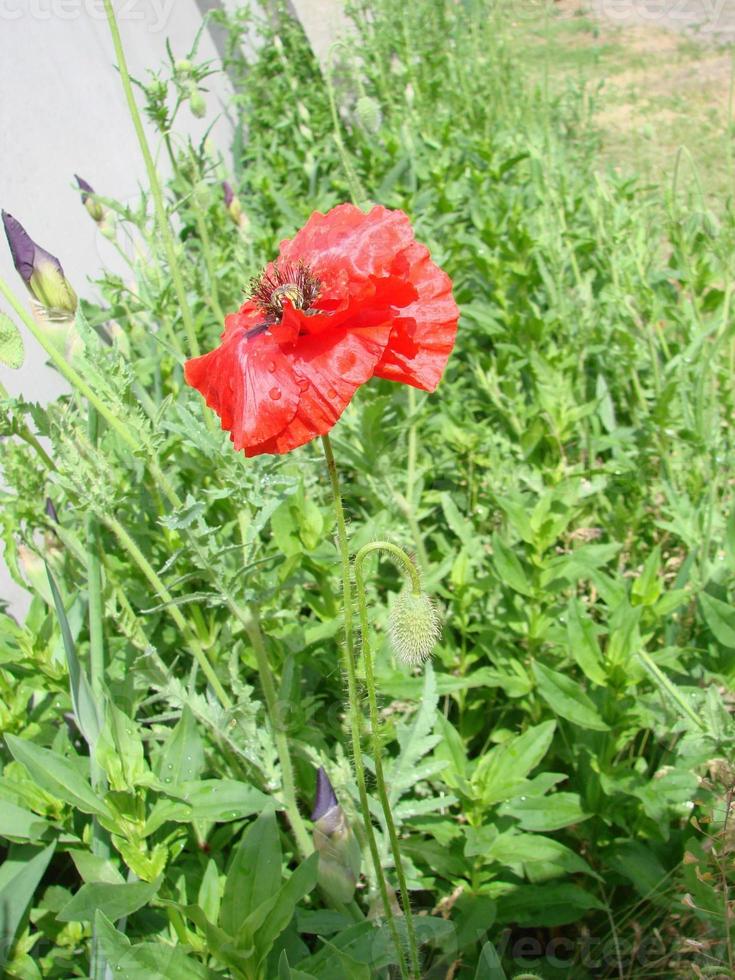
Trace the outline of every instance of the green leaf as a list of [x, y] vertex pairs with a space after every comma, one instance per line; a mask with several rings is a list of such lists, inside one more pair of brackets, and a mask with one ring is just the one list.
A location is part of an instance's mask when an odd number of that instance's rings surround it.
[[603, 667], [602, 654], [597, 640], [594, 623], [585, 612], [584, 608], [578, 599], [572, 599], [567, 608], [567, 637], [569, 650], [577, 663], [589, 680], [599, 685], [606, 685], [607, 677]]
[[95, 933], [109, 966], [121, 980], [175, 980], [209, 980], [217, 975], [193, 957], [188, 956], [181, 946], [172, 946], [167, 943], [145, 943], [133, 946], [127, 937], [117, 930], [108, 917], [98, 910], [94, 920]]
[[18, 806], [8, 801], [0, 799], [0, 836], [15, 841], [36, 841], [51, 828], [51, 824], [31, 811]]
[[16, 325], [7, 315], [0, 313], [0, 363], [14, 369], [19, 369], [24, 362], [25, 354], [22, 336]]
[[476, 542], [475, 531], [471, 523], [464, 518], [460, 512], [451, 496], [447, 492], [440, 494], [440, 499], [443, 512], [448, 525], [466, 548], [473, 549]]
[[218, 919], [221, 901], [220, 888], [220, 877], [216, 862], [210, 857], [200, 883], [197, 898], [197, 903], [210, 921], [215, 923]]
[[660, 569], [661, 557], [660, 547], [656, 546], [648, 557], [644, 565], [640, 576], [634, 581], [631, 591], [632, 606], [640, 605], [649, 606], [654, 604], [661, 594], [663, 587], [663, 581], [658, 574]]
[[563, 925], [578, 921], [584, 912], [594, 909], [605, 910], [605, 904], [592, 894], [573, 884], [565, 883], [555, 883], [546, 885], [534, 885], [522, 886], [515, 891], [504, 895], [498, 905], [498, 919], [503, 922], [511, 922], [523, 927]]
[[120, 872], [111, 860], [82, 850], [74, 850], [69, 852], [80, 876], [85, 883], [96, 883], [101, 882], [113, 884], [124, 884], [124, 880]]
[[556, 725], [555, 721], [549, 720], [537, 726], [532, 726], [519, 736], [514, 736], [502, 743], [493, 747], [479, 762], [472, 780], [473, 786], [485, 805], [509, 799], [524, 781], [529, 772], [543, 759], [551, 743]]
[[228, 870], [223, 897], [219, 923], [223, 930], [233, 936], [237, 934], [250, 915], [278, 892], [281, 882], [281, 849], [279, 833], [273, 811], [262, 814], [244, 833]]
[[157, 770], [160, 780], [165, 784], [179, 784], [196, 780], [204, 767], [204, 746], [193, 714], [189, 707], [185, 705], [180, 718], [164, 745]]
[[486, 942], [482, 947], [475, 975], [475, 980], [507, 980], [507, 976], [502, 967], [501, 961], [495, 949], [494, 945], [490, 942]]
[[296, 970], [291, 969], [289, 964], [287, 955], [284, 949], [280, 955], [278, 967], [278, 980], [316, 980], [313, 974], [309, 974]]
[[62, 922], [93, 921], [97, 909], [113, 921], [131, 914], [149, 903], [159, 890], [162, 878], [152, 882], [139, 882], [116, 884], [101, 882], [84, 884], [71, 900], [57, 915], [57, 919]]
[[105, 722], [96, 746], [95, 757], [107, 775], [112, 790], [119, 791], [130, 790], [139, 785], [148, 783], [150, 776], [137, 723], [112, 703], [108, 701]]
[[486, 861], [496, 861], [505, 866], [521, 864], [525, 866], [540, 864], [556, 869], [556, 874], [572, 873], [595, 874], [586, 861], [568, 847], [554, 839], [534, 834], [520, 834], [514, 831], [506, 831], [495, 838], [484, 855]]
[[735, 607], [718, 599], [706, 592], [702, 592], [699, 596], [699, 601], [705, 621], [715, 638], [725, 647], [735, 649]]
[[12, 947], [27, 915], [37, 888], [50, 862], [55, 849], [55, 842], [41, 850], [25, 845], [11, 847], [8, 856], [0, 868], [0, 968], [8, 962]]
[[583, 728], [598, 731], [608, 731], [609, 727], [601, 718], [594, 704], [578, 683], [571, 678], [534, 661], [532, 668], [538, 684], [539, 691], [555, 713], [561, 717]]
[[77, 724], [93, 753], [102, 727], [100, 712], [89, 681], [81, 666], [61, 596], [49, 566], [45, 564], [51, 593], [62, 636], [69, 676], [72, 704]]
[[535, 796], [517, 798], [499, 809], [501, 816], [513, 816], [518, 820], [521, 829], [534, 832], [550, 832], [588, 819], [591, 815], [582, 809], [579, 794], [558, 792], [547, 796]]
[[163, 788], [168, 795], [186, 802], [191, 808], [191, 820], [210, 820], [216, 822], [224, 822], [249, 816], [266, 811], [273, 811], [276, 805], [271, 797], [245, 783], [228, 779], [213, 779], [184, 783], [179, 786], [164, 784]]
[[34, 781], [43, 789], [58, 799], [85, 813], [96, 815], [109, 815], [107, 808], [102, 800], [97, 797], [89, 783], [82, 777], [74, 764], [68, 759], [53, 751], [41, 747], [12, 735], [6, 734], [5, 739], [11, 753], [16, 760], [25, 766]]
[[257, 951], [259, 964], [263, 963], [275, 941], [291, 921], [296, 906], [301, 899], [316, 887], [318, 871], [319, 855], [315, 852], [299, 865], [275, 895], [253, 911], [243, 924], [237, 936], [239, 944], [244, 937], [246, 946], [252, 938]]
[[520, 561], [514, 552], [506, 546], [497, 534], [493, 534], [492, 538], [493, 554], [493, 564], [499, 579], [515, 591], [528, 597], [533, 597], [533, 590], [527, 578]]

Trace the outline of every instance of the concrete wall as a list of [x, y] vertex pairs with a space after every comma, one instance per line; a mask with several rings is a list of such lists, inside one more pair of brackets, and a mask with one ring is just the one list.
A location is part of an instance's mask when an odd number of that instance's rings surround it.
[[[139, 184], [145, 183], [144, 169], [114, 63], [114, 54], [101, 0], [0, 0], [0, 206], [20, 220], [34, 239], [60, 258], [67, 274], [79, 293], [90, 295], [89, 280], [104, 267], [119, 268], [117, 256], [86, 213], [73, 186], [73, 175], [78, 172], [100, 193], [122, 200], [137, 198]], [[220, 0], [114, 0], [131, 75], [144, 79], [166, 59], [165, 44], [168, 37], [176, 57], [186, 56], [201, 25], [203, 11], [217, 6]], [[26, 338], [27, 362], [19, 372], [0, 366], [0, 380], [11, 393], [44, 403], [56, 397], [64, 386], [32, 339]], [[206, 81], [208, 112], [205, 119], [196, 120], [184, 106], [178, 129], [198, 140], [217, 115], [212, 137], [227, 157], [231, 141], [230, 127], [221, 110], [232, 92], [226, 76], [216, 75]], [[296, 0], [295, 7], [319, 56], [324, 56], [345, 19], [338, 0]], [[0, 560], [0, 597], [10, 600], [19, 615], [27, 603]], [[0, 276], [24, 293], [0, 234]], [[197, 51], [200, 60], [218, 59], [217, 37], [205, 31]], [[241, 6], [236, 0], [225, 0], [226, 9]]]

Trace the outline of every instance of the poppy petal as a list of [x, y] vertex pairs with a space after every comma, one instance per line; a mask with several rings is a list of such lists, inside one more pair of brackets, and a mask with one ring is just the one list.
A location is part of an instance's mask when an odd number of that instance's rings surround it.
[[376, 367], [375, 376], [403, 383], [428, 391], [436, 390], [455, 342], [459, 310], [452, 294], [452, 283], [448, 276], [431, 260], [429, 252], [425, 246], [415, 243], [402, 254], [409, 262], [407, 277], [416, 290], [417, 298], [402, 309], [394, 321], [394, 328], [383, 357]]
[[396, 255], [410, 246], [414, 239], [410, 221], [403, 212], [389, 210], [381, 206], [375, 206], [367, 214], [352, 204], [341, 204], [326, 214], [314, 212], [305, 225], [292, 239], [280, 243], [280, 259], [292, 262], [304, 261], [319, 278], [329, 279], [333, 277], [333, 270], [346, 271], [350, 280], [355, 282], [388, 274]]
[[291, 369], [290, 361], [273, 338], [264, 334], [253, 339], [247, 338], [247, 331], [241, 328], [229, 331], [220, 347], [208, 354], [189, 360], [185, 366], [185, 380], [200, 391], [209, 406], [220, 416], [222, 430], [229, 430], [236, 449], [241, 449], [279, 434], [289, 425], [297, 410], [300, 393]]

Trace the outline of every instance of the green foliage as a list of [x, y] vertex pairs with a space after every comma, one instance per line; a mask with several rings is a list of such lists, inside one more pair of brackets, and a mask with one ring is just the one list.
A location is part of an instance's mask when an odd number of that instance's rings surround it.
[[[453, 280], [462, 315], [456, 349], [438, 393], [430, 397], [379, 381], [363, 387], [333, 433], [355, 550], [376, 537], [395, 538], [425, 562], [423, 585], [440, 599], [443, 629], [432, 666], [411, 673], [396, 666], [386, 634], [402, 583], [388, 562], [369, 584], [386, 778], [411, 890], [426, 977], [647, 975], [688, 975], [706, 961], [732, 970], [731, 850], [735, 529], [732, 489], [733, 345], [731, 314], [735, 220], [729, 203], [716, 227], [700, 205], [601, 170], [586, 94], [574, 90], [552, 100], [527, 80], [516, 57], [505, 4], [381, 1], [353, 5], [356, 41], [340, 47], [331, 70], [317, 63], [298, 25], [277, 9], [257, 29], [264, 43], [246, 59], [238, 42], [255, 14], [216, 15], [228, 33], [227, 70], [240, 81], [231, 111], [239, 122], [234, 160], [226, 166], [208, 147], [171, 140], [178, 114], [215, 69], [180, 51], [141, 90], [173, 166], [166, 192], [200, 345], [207, 350], [222, 332], [217, 309], [235, 310], [249, 281], [308, 215], [351, 196], [404, 209]], [[361, 978], [395, 976], [395, 950], [379, 911], [369, 860], [353, 907], [332, 907], [317, 887], [316, 858], [300, 854], [285, 812], [287, 783], [277, 743], [288, 739], [301, 812], [309, 811], [316, 765], [325, 765], [356, 836], [362, 841], [343, 705], [337, 555], [322, 460], [315, 444], [285, 457], [242, 458], [181, 380], [186, 336], [146, 200], [125, 205], [102, 199], [116, 240], [137, 239], [125, 276], [104, 276], [99, 306], [83, 302], [70, 361], [110, 414], [92, 439], [84, 400], [72, 392], [45, 409], [3, 397], [0, 528], [9, 570], [32, 598], [24, 623], [0, 616], [0, 815], [3, 970], [12, 978], [90, 975], [94, 948], [119, 977]], [[106, 671], [97, 693], [90, 676], [89, 521], [101, 570]], [[223, 205], [219, 181], [233, 176], [246, 218], [237, 228]], [[259, 636], [277, 682], [275, 716], [259, 677]], [[392, 887], [397, 885], [388, 833], [375, 806], [379, 852]], [[4, 328], [0, 357], [16, 357], [13, 336]]]

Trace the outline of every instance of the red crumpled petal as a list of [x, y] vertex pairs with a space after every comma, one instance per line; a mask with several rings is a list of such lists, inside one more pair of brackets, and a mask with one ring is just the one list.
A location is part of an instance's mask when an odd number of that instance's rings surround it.
[[[393, 326], [392, 320], [340, 328], [328, 335], [304, 336], [285, 353], [271, 332], [248, 339], [247, 332], [256, 324], [243, 318], [223, 334], [222, 345], [213, 352], [186, 362], [185, 374], [186, 381], [201, 392], [209, 406], [220, 416], [222, 429], [229, 431], [236, 449], [244, 449], [248, 457], [265, 452], [284, 453], [330, 431], [359, 387], [373, 376], [375, 366], [382, 356]], [[363, 313], [363, 320], [369, 320], [369, 314]]]
[[412, 244], [414, 237], [409, 219], [403, 212], [389, 210], [381, 206], [374, 206], [367, 215], [353, 204], [341, 204], [324, 214], [315, 211], [301, 230], [292, 239], [283, 241], [280, 246], [280, 258], [290, 262], [304, 261], [318, 277], [329, 281], [332, 275], [345, 270], [351, 282], [387, 275], [397, 255]]
[[428, 248], [415, 242], [402, 254], [408, 261], [407, 280], [416, 288], [417, 296], [413, 302], [400, 310], [394, 321], [394, 328], [383, 357], [375, 369], [375, 376], [410, 385], [428, 391], [434, 391], [438, 385], [455, 342], [459, 311], [453, 297], [451, 279], [431, 260]]

